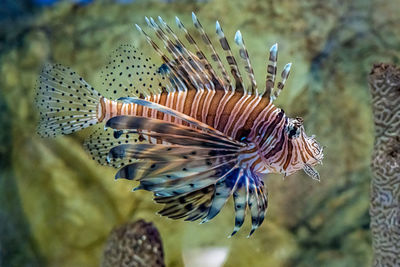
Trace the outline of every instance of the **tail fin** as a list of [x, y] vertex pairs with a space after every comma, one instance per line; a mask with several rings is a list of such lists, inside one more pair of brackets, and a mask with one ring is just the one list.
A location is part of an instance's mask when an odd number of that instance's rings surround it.
[[38, 134], [43, 137], [54, 137], [58, 135], [63, 135], [75, 132], [98, 123], [97, 112], [99, 102], [101, 95], [75, 72], [69, 68], [57, 64], [55, 65], [49, 65], [45, 66], [40, 75], [37, 86], [36, 103], [40, 113], [40, 119], [38, 129]]

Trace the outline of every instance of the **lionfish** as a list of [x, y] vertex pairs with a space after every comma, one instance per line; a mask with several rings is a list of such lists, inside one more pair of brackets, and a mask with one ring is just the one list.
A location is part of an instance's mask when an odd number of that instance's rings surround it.
[[[312, 167], [323, 160], [323, 149], [315, 139], [306, 135], [301, 118], [288, 118], [282, 109], [276, 107], [273, 103], [283, 89], [291, 68], [291, 63], [285, 65], [281, 74], [281, 81], [276, 84], [278, 45], [274, 44], [270, 49], [265, 89], [263, 93], [259, 92], [250, 60], [241, 32], [237, 31], [234, 40], [239, 49], [240, 68], [218, 21], [216, 23], [216, 33], [226, 61], [226, 66], [197, 17], [192, 13], [194, 27], [200, 37], [196, 39], [176, 16], [177, 29], [187, 41], [183, 41], [160, 16], [157, 23], [153, 18], [144, 18], [159, 40], [160, 46], [140, 27], [135, 26], [162, 59], [162, 65], [157, 65], [131, 45], [120, 46], [112, 55], [102, 74], [104, 91], [102, 95], [70, 68], [59, 65], [48, 65], [43, 69], [38, 82], [37, 102], [40, 113], [38, 132], [43, 137], [69, 134], [96, 124], [104, 123], [105, 127], [94, 132], [84, 144], [94, 159], [119, 169], [115, 177], [139, 181], [140, 185], [132, 190], [142, 189], [153, 192], [155, 201], [165, 205], [159, 214], [174, 219], [207, 222], [218, 214], [229, 198], [233, 196], [235, 215], [235, 226], [231, 237], [239, 230], [245, 220], [246, 210], [250, 210], [252, 227], [249, 236], [263, 223], [268, 204], [267, 191], [263, 181], [264, 173], [280, 173], [286, 176], [302, 169], [313, 179], [319, 180], [319, 173]], [[239, 69], [244, 68], [247, 78], [243, 78]]]

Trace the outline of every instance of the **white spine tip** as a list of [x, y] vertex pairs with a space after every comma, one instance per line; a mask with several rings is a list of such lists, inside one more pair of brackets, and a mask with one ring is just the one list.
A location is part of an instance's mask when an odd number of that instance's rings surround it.
[[156, 24], [155, 20], [151, 17], [150, 16], [150, 21], [153, 26], [157, 25]]
[[166, 24], [162, 18], [160, 17], [162, 16], [158, 16], [158, 21], [159, 19], [160, 24], [165, 25], [166, 25]]
[[216, 21], [216, 32], [220, 37], [224, 37], [224, 35], [221, 27], [219, 21]]
[[199, 22], [194, 12], [192, 12], [192, 19], [193, 23], [196, 28], [199, 28], [200, 24], [199, 26]]
[[235, 35], [234, 40], [237, 45], [242, 46], [243, 46], [243, 40], [242, 35], [240, 31], [241, 30], [238, 30]]
[[270, 48], [270, 52], [273, 53], [277, 53], [278, 47], [278, 43], [276, 43]]
[[282, 73], [282, 77], [285, 81], [286, 80], [289, 74], [291, 67], [292, 63], [289, 63], [285, 65]]
[[175, 16], [175, 20], [176, 24], [179, 28], [182, 28], [182, 24], [180, 20], [177, 16]]
[[151, 26], [150, 23], [150, 22], [147, 16], [145, 16], [145, 20], [148, 25]]
[[135, 24], [136, 29], [141, 32], [142, 31], [141, 27], [137, 24]]

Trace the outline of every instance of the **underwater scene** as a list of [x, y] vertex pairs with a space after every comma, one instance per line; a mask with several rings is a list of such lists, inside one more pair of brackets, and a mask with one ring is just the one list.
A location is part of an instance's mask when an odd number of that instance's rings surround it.
[[0, 267], [35, 266], [174, 266], [196, 267], [345, 266], [400, 266], [400, 67], [400, 25], [400, 0], [394, 0], [247, 0], [1, 0], [0, 8]]

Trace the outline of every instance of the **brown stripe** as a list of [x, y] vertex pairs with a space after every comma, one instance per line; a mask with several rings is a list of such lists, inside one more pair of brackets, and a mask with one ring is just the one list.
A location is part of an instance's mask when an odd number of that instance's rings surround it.
[[[225, 94], [225, 91], [221, 90], [216, 90], [216, 91], [211, 101], [211, 103], [208, 112], [206, 122], [208, 125], [213, 126], [215, 121], [216, 113], [219, 106], [220, 102], [222, 98]], [[226, 93], [228, 93], [227, 91]]]
[[256, 157], [258, 158], [253, 162], [252, 167], [253, 168], [255, 168], [257, 164], [259, 164], [261, 162], [261, 158], [260, 157]]
[[247, 98], [238, 111], [233, 115], [235, 116], [233, 120], [233, 122], [227, 132], [227, 135], [230, 136], [231, 136], [234, 129], [236, 123], [246, 110], [249, 104], [254, 98], [254, 96], [251, 96]]
[[297, 162], [298, 160], [298, 153], [296, 153], [296, 149], [297, 150], [299, 149], [299, 145], [298, 143], [296, 144], [291, 143], [293, 144], [293, 151], [294, 149], [293, 157], [294, 155], [293, 160], [293, 162]]
[[302, 139], [304, 143], [304, 146], [309, 156], [310, 154], [311, 156], [311, 158], [313, 154], [309, 149], [308, 144], [304, 138], [304, 137], [303, 135]]
[[113, 101], [109, 100], [109, 109], [110, 107], [109, 113], [109, 117], [112, 118], [113, 116]]
[[264, 98], [268, 100], [269, 102], [270, 100], [270, 96], [272, 91], [273, 85], [274, 85], [272, 80], [269, 78], [267, 78], [266, 81], [266, 87], [265, 91], [262, 96], [263, 98], [264, 100]]
[[228, 101], [224, 108], [222, 113], [220, 117], [219, 124], [218, 122], [217, 128], [218, 130], [223, 131], [228, 121], [232, 111], [237, 102], [240, 100], [243, 95], [243, 93], [235, 93]]
[[[160, 99], [159, 104], [165, 106], [167, 99], [168, 92], [167, 92], [164, 87], [160, 96]], [[165, 114], [162, 112], [158, 111], [157, 114], [157, 119], [163, 120], [161, 119], [163, 119]]]
[[244, 132], [245, 133], [247, 133], [252, 130], [255, 125], [254, 126], [254, 122], [263, 110], [267, 107], [269, 103], [269, 99], [265, 98], [261, 98], [260, 102], [258, 103], [247, 118], [242, 128], [238, 130], [236, 136], [234, 137], [235, 139], [238, 138], [245, 136]]
[[124, 103], [118, 102], [117, 105], [117, 116], [121, 115], [121, 111], [123, 104]]
[[196, 117], [194, 117], [198, 120], [202, 121], [202, 111], [205, 99], [208, 94], [208, 91], [205, 91], [201, 96], [199, 100], [199, 101]]
[[104, 99], [103, 95], [100, 99], [101, 111], [101, 115], [99, 119], [98, 117], [98, 121], [101, 122], [104, 120], [106, 113], [106, 108], [104, 100]]
[[183, 109], [183, 113], [190, 116], [191, 110], [192, 104], [193, 106], [193, 101], [198, 91], [191, 89], [193, 90], [188, 90], [184, 105]]
[[132, 108], [133, 104], [128, 104], [128, 115], [132, 115]]
[[284, 164], [283, 168], [286, 172], [286, 170], [291, 160], [292, 156], [293, 145], [291, 140], [289, 138], [288, 143], [288, 145], [287, 150], [288, 148], [288, 153], [285, 164]]
[[[284, 152], [285, 148], [283, 143], [280, 155], [278, 159], [272, 162], [273, 163], [281, 163], [279, 164], [281, 168], [282, 166], [282, 162], [285, 154]], [[282, 140], [282, 139], [283, 138], [279, 139]], [[284, 137], [283, 140], [285, 139]]]
[[267, 159], [274, 156], [275, 155], [282, 150], [285, 139], [285, 127], [287, 123], [287, 120], [286, 120], [281, 132], [281, 137], [279, 141], [274, 147], [274, 148], [267, 153], [264, 157]]
[[[178, 99], [178, 95], [181, 93], [178, 91], [176, 92], [175, 92], [172, 103], [172, 107], [170, 107], [174, 110], [177, 110]], [[175, 121], [175, 117], [173, 116], [171, 116], [171, 122], [174, 122]]]
[[[152, 118], [152, 115], [153, 109], [148, 108], [147, 112], [147, 116], [148, 118]], [[152, 102], [156, 102], [154, 101], [155, 99], [155, 95], [151, 95], [149, 99], [148, 100], [148, 101]]]
[[135, 104], [137, 108], [137, 110], [136, 115], [139, 116], [143, 116], [143, 107], [144, 106], [140, 105]]
[[259, 143], [264, 144], [275, 128], [276, 127], [278, 127], [279, 123], [280, 123], [284, 116], [284, 114], [282, 111], [278, 113], [274, 121], [273, 121], [269, 124], [261, 142]]

